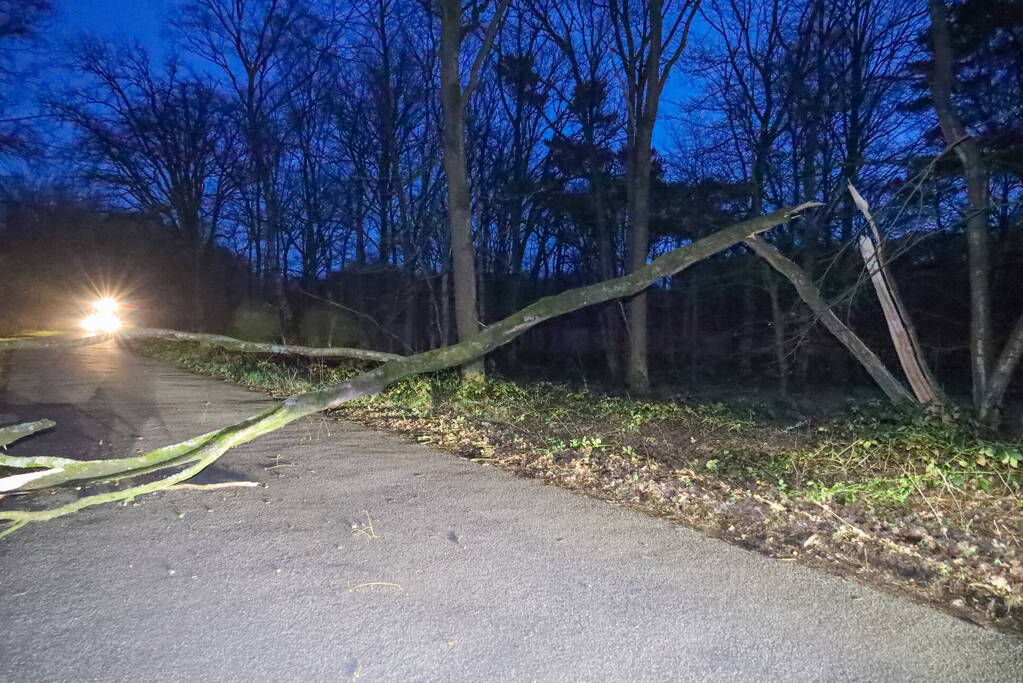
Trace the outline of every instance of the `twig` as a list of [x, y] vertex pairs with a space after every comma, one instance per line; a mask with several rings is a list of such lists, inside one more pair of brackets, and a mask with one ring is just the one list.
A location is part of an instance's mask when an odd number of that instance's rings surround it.
[[249, 481], [232, 481], [230, 482], [224, 482], [209, 484], [201, 484], [185, 483], [177, 484], [167, 487], [166, 490], [178, 490], [182, 489], [199, 490], [209, 490], [233, 487], [255, 487], [259, 486], [259, 482]]
[[849, 527], [861, 537], [871, 539], [872, 537], [867, 533], [855, 525], [841, 517], [827, 506], [815, 500], [811, 499], [816, 505], [826, 512], [833, 516], [842, 523]]
[[359, 590], [376, 588], [380, 587], [387, 588], [395, 588], [403, 593], [407, 594], [407, 592], [400, 584], [389, 582], [367, 582], [363, 583], [360, 583], [353, 586], [349, 586], [348, 592], [355, 592]]
[[406, 351], [411, 353], [412, 349], [400, 337], [384, 327], [373, 317], [363, 312], [327, 298], [312, 293], [299, 287], [299, 292], [311, 298], [318, 300], [345, 311], [356, 315], [369, 321], [382, 332], [396, 341], [404, 347]]
[[367, 521], [367, 525], [360, 526], [353, 524], [352, 536], [360, 535], [364, 535], [369, 539], [374, 539], [378, 538], [375, 532], [372, 520], [368, 512], [369, 511], [364, 511]]
[[283, 457], [279, 454], [274, 456], [275, 464], [273, 465], [264, 466], [264, 469], [269, 470], [285, 467], [295, 466], [295, 463], [281, 463], [279, 458]]

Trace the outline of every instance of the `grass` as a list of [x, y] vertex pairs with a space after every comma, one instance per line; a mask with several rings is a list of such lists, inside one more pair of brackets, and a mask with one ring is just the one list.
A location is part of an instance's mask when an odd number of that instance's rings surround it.
[[[463, 383], [453, 371], [405, 379], [382, 394], [345, 405], [340, 414], [364, 423], [405, 433], [458, 454], [673, 519], [749, 548], [906, 591], [975, 619], [1023, 630], [1019, 607], [1023, 590], [1023, 513], [1020, 444], [991, 437], [968, 423], [947, 422], [926, 413], [900, 413], [881, 403], [857, 403], [830, 417], [784, 425], [756, 406], [631, 400], [548, 383], [522, 384], [500, 379]], [[192, 344], [147, 341], [143, 351], [194, 372], [227, 379], [279, 397], [340, 381], [366, 368], [358, 364], [305, 361], [232, 353]]]

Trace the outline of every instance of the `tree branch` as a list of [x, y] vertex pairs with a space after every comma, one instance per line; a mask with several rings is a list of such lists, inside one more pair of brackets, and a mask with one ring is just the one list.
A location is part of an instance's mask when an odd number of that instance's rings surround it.
[[[55, 426], [55, 422], [45, 419], [37, 421], [19, 424], [0, 428], [0, 448], [4, 448], [10, 444], [37, 432], [49, 429]], [[5, 462], [9, 457], [0, 452], [0, 466], [17, 467], [45, 467], [54, 466], [51, 464], [36, 464], [18, 465]], [[15, 459], [19, 460], [30, 460], [34, 462], [38, 462], [46, 459], [35, 458], [33, 459]]]
[[468, 84], [462, 93], [463, 103], [463, 110], [478, 85], [482, 68], [504, 20], [504, 15], [511, 0], [501, 0], [490, 23], [487, 28], [481, 47], [477, 53], [471, 66]]
[[320, 358], [345, 358], [357, 360], [385, 362], [401, 357], [397, 354], [363, 349], [339, 347], [310, 347], [294, 345], [263, 343], [246, 341], [222, 335], [186, 332], [156, 328], [124, 328], [115, 334], [95, 335], [87, 337], [77, 337], [66, 335], [25, 339], [0, 340], [0, 351], [28, 349], [86, 346], [115, 338], [136, 339], [162, 339], [174, 341], [190, 341], [208, 344], [243, 353], [261, 353]]

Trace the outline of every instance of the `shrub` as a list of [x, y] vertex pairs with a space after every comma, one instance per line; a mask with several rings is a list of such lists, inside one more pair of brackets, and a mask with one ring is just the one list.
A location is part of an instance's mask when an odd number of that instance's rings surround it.
[[272, 342], [278, 340], [281, 336], [279, 317], [275, 308], [270, 304], [262, 302], [247, 302], [234, 311], [232, 323], [232, 336], [244, 340], [256, 342]]

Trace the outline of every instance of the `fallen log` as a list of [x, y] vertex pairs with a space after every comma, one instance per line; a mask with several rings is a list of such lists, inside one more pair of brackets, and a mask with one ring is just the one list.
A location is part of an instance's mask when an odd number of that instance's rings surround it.
[[402, 357], [397, 354], [364, 349], [341, 347], [311, 347], [295, 345], [249, 342], [222, 335], [195, 333], [155, 328], [126, 328], [120, 335], [126, 338], [133, 339], [159, 339], [196, 342], [216, 346], [237, 352], [250, 353], [260, 353], [317, 358], [343, 358], [355, 360], [385, 362]]
[[364, 349], [341, 347], [316, 347], [244, 341], [224, 335], [187, 332], [156, 328], [141, 328], [125, 327], [112, 334], [90, 335], [84, 336], [69, 334], [0, 340], [0, 351], [78, 347], [96, 344], [113, 339], [159, 339], [196, 342], [224, 348], [236, 352], [273, 354], [317, 358], [340, 358], [365, 361], [384, 362], [402, 357], [397, 354]]

